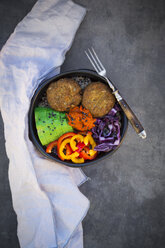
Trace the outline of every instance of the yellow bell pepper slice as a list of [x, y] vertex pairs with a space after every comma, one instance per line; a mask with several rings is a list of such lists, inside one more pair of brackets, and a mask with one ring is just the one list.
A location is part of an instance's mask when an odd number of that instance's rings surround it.
[[[71, 158], [72, 162], [77, 163], [84, 163], [84, 158], [81, 158], [73, 157]], [[75, 153], [76, 153], [76, 152], [75, 151]], [[79, 155], [79, 154], [78, 153], [78, 155]]]
[[66, 144], [70, 143], [71, 138], [67, 138], [69, 139], [65, 139], [61, 144], [59, 148], [59, 154], [61, 157], [62, 158], [68, 160], [72, 159], [71, 158], [72, 153], [71, 155], [65, 155], [64, 152], [65, 147], [66, 149]]
[[72, 138], [67, 138], [69, 139], [65, 139], [61, 144], [59, 149], [59, 153], [60, 157], [64, 160], [64, 159], [68, 160], [72, 160], [72, 162], [77, 163], [84, 163], [84, 159], [82, 158], [78, 158], [79, 154], [78, 152], [73, 152], [72, 154], [68, 155], [65, 154], [64, 151], [66, 147], [66, 144], [70, 143], [71, 139]]
[[98, 152], [94, 150], [94, 149], [96, 145], [96, 144], [92, 136], [90, 135], [92, 134], [87, 134], [85, 138], [84, 139], [84, 144], [87, 146], [89, 146], [89, 143], [92, 147], [93, 148], [89, 150], [90, 157], [91, 156], [92, 156], [96, 154]]
[[78, 134], [76, 135], [75, 135], [71, 138], [70, 143], [70, 145], [73, 151], [75, 151], [79, 148], [76, 146], [76, 140], [81, 141], [79, 142], [83, 142], [84, 141], [84, 137], [82, 135]]

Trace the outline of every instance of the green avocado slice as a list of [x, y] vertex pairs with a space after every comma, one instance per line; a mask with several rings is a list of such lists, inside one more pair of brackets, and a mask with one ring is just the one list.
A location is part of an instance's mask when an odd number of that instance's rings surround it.
[[65, 113], [59, 112], [46, 107], [36, 107], [34, 111], [36, 127], [39, 139], [42, 145], [47, 145], [51, 142], [58, 139], [61, 136], [65, 133], [69, 132], [73, 132], [73, 128], [68, 124], [68, 121], [66, 116]]

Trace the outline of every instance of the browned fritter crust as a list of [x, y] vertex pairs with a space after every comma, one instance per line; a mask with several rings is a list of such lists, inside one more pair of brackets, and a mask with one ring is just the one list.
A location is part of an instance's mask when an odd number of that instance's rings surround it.
[[95, 117], [101, 117], [107, 114], [113, 107], [115, 103], [115, 98], [111, 92], [110, 88], [106, 85], [104, 83], [98, 82], [92, 82], [86, 87], [83, 94], [82, 105], [91, 112], [92, 116]]
[[57, 111], [69, 111], [69, 109], [76, 106], [80, 104], [82, 97], [80, 94], [81, 90], [81, 88], [75, 80], [68, 78], [62, 78], [64, 79], [59, 79], [59, 80], [50, 84], [47, 90], [47, 99], [50, 106], [52, 108]]

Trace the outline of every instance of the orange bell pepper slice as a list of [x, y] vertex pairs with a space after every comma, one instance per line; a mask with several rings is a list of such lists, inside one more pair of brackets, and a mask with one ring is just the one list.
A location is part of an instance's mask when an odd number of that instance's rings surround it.
[[46, 153], [51, 153], [53, 148], [56, 146], [57, 146], [57, 144], [58, 140], [56, 140], [50, 143], [49, 144], [46, 149]]

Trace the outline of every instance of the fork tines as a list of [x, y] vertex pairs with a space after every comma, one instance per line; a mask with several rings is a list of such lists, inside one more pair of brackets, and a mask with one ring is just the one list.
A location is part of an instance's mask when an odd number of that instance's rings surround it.
[[105, 69], [98, 57], [94, 49], [93, 48], [92, 46], [90, 51], [89, 47], [88, 49], [88, 53], [86, 50], [85, 53], [93, 66], [98, 74], [100, 72], [104, 70], [105, 70]]

